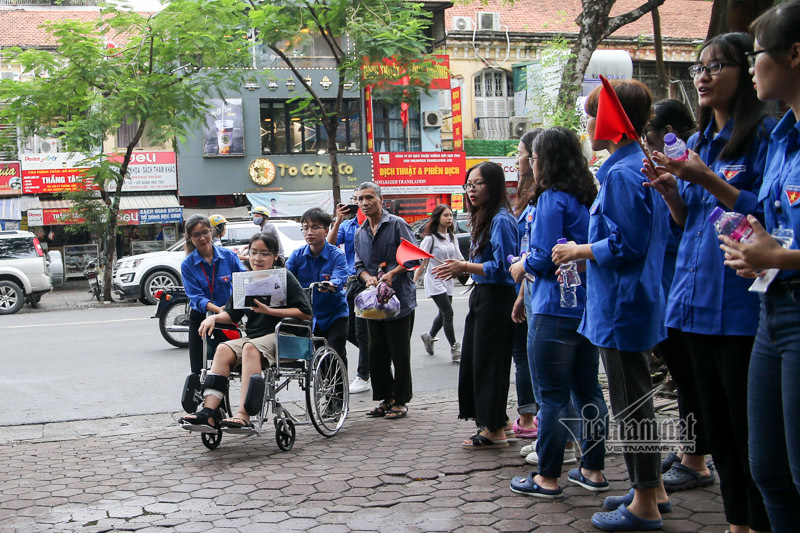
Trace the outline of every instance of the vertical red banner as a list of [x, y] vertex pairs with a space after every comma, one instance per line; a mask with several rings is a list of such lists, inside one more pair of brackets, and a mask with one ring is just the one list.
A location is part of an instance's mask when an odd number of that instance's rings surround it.
[[463, 151], [462, 113], [461, 102], [461, 92], [460, 87], [453, 87], [451, 91], [452, 119], [453, 143], [453, 151]]
[[365, 109], [367, 140], [367, 152], [371, 154], [374, 150], [373, 116], [372, 112], [371, 87], [366, 87], [364, 91]]

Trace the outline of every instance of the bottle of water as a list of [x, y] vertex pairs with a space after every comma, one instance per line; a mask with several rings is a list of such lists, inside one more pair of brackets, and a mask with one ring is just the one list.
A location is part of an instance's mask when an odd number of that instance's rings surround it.
[[[564, 308], [570, 308], [577, 307], [576, 287], [580, 285], [581, 282], [576, 263], [573, 260], [560, 265], [557, 270], [557, 274], [559, 282], [560, 294], [560, 306]], [[559, 238], [557, 244], [564, 244], [568, 242], [566, 238]]]
[[667, 133], [664, 137], [664, 154], [672, 160], [679, 161], [685, 161], [688, 157], [688, 153], [686, 145], [684, 141], [676, 136], [674, 133]]
[[708, 220], [715, 228], [718, 235], [724, 235], [738, 242], [751, 242], [753, 239], [753, 230], [748, 221], [745, 215], [734, 212], [726, 212], [720, 207], [716, 207], [709, 216]]
[[[521, 256], [514, 256], [510, 254], [507, 256], [507, 260], [509, 263], [511, 265], [524, 259], [526, 253]], [[525, 277], [528, 281], [533, 282], [535, 281], [535, 276], [531, 274], [526, 271], [525, 273]]]

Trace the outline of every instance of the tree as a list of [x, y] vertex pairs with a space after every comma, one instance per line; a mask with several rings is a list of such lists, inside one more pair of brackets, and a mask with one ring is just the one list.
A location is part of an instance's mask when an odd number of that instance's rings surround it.
[[559, 106], [564, 109], [572, 109], [580, 89], [583, 77], [592, 55], [602, 41], [623, 26], [635, 21], [655, 8], [663, 4], [665, 0], [647, 0], [634, 10], [613, 17], [609, 14], [617, 0], [581, 0], [582, 10], [576, 19], [576, 23], [579, 27], [579, 34], [572, 48], [571, 55], [565, 67], [559, 94]]
[[[38, 133], [59, 138], [67, 150], [89, 154], [86, 162], [90, 167], [84, 178], [86, 192], [73, 194], [75, 216], [84, 218], [88, 224], [100, 223], [105, 230], [101, 242], [104, 268], [104, 299], [111, 300], [111, 280], [120, 197], [134, 149], [146, 131], [152, 140], [164, 142], [185, 138], [190, 124], [201, 120], [207, 107], [203, 99], [223, 87], [235, 85], [236, 79], [230, 72], [219, 68], [249, 64], [249, 45], [246, 40], [246, 6], [237, 0], [173, 0], [164, 10], [151, 16], [104, 5], [96, 21], [63, 20], [46, 24], [46, 29], [56, 41], [56, 51], [3, 49], [3, 60], [21, 64], [27, 77], [20, 81], [3, 80], [0, 84], [0, 122], [16, 124], [24, 135]], [[103, 141], [114, 133], [124, 122], [139, 124], [119, 163], [102, 152]]]
[[[305, 90], [305, 94], [296, 99], [298, 105], [296, 112], [303, 120], [317, 122], [324, 127], [327, 137], [327, 150], [331, 164], [332, 190], [335, 204], [341, 201], [337, 154], [336, 134], [346, 84], [377, 85], [380, 89], [382, 99], [407, 105], [415, 103], [414, 89], [426, 90], [432, 76], [426, 68], [415, 68], [433, 64], [433, 58], [427, 54], [431, 40], [424, 35], [430, 24], [430, 14], [424, 10], [422, 4], [403, 0], [330, 0], [323, 2], [308, 0], [261, 1], [249, 0], [251, 8], [249, 19], [257, 42], [262, 43], [281, 59], [293, 73]], [[321, 39], [338, 72], [338, 82], [335, 100], [327, 106], [318, 90], [303, 79], [298, 66], [302, 59], [291, 54], [291, 48], [300, 46], [302, 40]], [[362, 68], [380, 63], [384, 68]]]
[[713, 0], [711, 19], [707, 35], [707, 40], [719, 34], [729, 32], [747, 32], [750, 24], [753, 21], [762, 13], [773, 6], [773, 0]]

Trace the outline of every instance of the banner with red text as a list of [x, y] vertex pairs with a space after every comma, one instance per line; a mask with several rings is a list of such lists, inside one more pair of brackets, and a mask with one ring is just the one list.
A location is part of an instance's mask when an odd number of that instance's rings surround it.
[[[140, 152], [133, 152], [128, 169], [129, 178], [125, 180], [122, 190], [126, 192], [149, 192], [154, 191], [177, 190], [176, 153], [169, 151], [160, 151]], [[122, 154], [108, 157], [111, 161], [122, 162]], [[113, 186], [106, 189], [113, 192], [117, 187]]]
[[453, 151], [463, 151], [463, 132], [461, 96], [461, 87], [453, 87], [451, 91], [452, 121], [453, 147]]
[[398, 152], [396, 153], [373, 153], [373, 179], [382, 189], [384, 194], [416, 194], [455, 193], [463, 191], [463, 187], [465, 167], [465, 152]]
[[87, 167], [78, 165], [80, 161], [86, 159], [86, 154], [71, 152], [50, 154], [26, 154], [21, 157], [21, 164], [23, 193], [28, 194], [55, 193], [83, 190], [90, 184], [84, 183], [83, 176]]
[[19, 162], [8, 162], [0, 161], [0, 196], [17, 196], [22, 194], [22, 184], [20, 164]]
[[[28, 223], [31, 226], [64, 225], [74, 224], [83, 222], [82, 218], [71, 213], [69, 208], [53, 208], [51, 209], [31, 209], [27, 211]], [[139, 225], [139, 221], [140, 209], [119, 210], [117, 217], [117, 221], [118, 225]]]

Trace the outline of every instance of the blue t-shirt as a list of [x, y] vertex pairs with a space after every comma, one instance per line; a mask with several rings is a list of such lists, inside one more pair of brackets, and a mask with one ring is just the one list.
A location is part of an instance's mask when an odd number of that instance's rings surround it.
[[[713, 195], [700, 185], [678, 180], [680, 194], [686, 206], [686, 222], [682, 230], [672, 221], [671, 228], [680, 241], [672, 287], [668, 297], [666, 325], [687, 332], [710, 335], [756, 335], [759, 302], [757, 294], [747, 291], [752, 281], [737, 276], [734, 270], [724, 265], [724, 255], [714, 227], [708, 220], [710, 213], [718, 206], [729, 212]], [[763, 208], [758, 204], [757, 197], [765, 167], [769, 133], [777, 121], [766, 117], [758, 128], [758, 134], [746, 154], [734, 160], [722, 160], [718, 158], [733, 133], [733, 119], [729, 120], [715, 138], [713, 120], [702, 134], [694, 134], [687, 143], [719, 177], [741, 191], [732, 211], [763, 217]]]
[[530, 240], [531, 248], [525, 262], [526, 271], [536, 276], [536, 281], [532, 284], [531, 303], [531, 313], [572, 318], [582, 318], [586, 299], [586, 281], [585, 274], [581, 274], [582, 284], [576, 288], [577, 307], [563, 308], [560, 303], [560, 288], [556, 272], [556, 267], [551, 258], [553, 248], [557, 243], [558, 239], [563, 237], [581, 244], [587, 243], [587, 237], [589, 221], [589, 213], [587, 208], [579, 203], [576, 197], [565, 192], [548, 189], [538, 198], [532, 225]]
[[355, 233], [358, 228], [358, 223], [355, 217], [354, 218], [347, 220], [340, 224], [337, 234], [336, 246], [344, 244], [344, 252], [349, 274], [351, 275], [355, 275], [355, 258], [354, 239]]
[[598, 195], [590, 210], [588, 238], [595, 260], [587, 262], [586, 304], [583, 318], [578, 331], [596, 346], [624, 351], [642, 351], [650, 349], [667, 336], [664, 321], [664, 297], [661, 283], [662, 267], [666, 247], [667, 223], [666, 205], [658, 192], [641, 184], [646, 179], [641, 172], [642, 152], [635, 142], [620, 148], [611, 155], [600, 168], [596, 176], [601, 185]]
[[475, 255], [474, 249], [476, 244], [473, 240], [470, 256], [470, 262], [483, 263], [483, 275], [471, 274], [475, 284], [496, 284], [514, 286], [514, 282], [508, 270], [508, 255], [517, 255], [518, 239], [517, 221], [506, 208], [501, 208], [493, 218], [491, 222], [489, 240], [479, 254]]
[[232, 294], [232, 273], [245, 271], [245, 268], [234, 251], [225, 247], [213, 246], [214, 257], [211, 265], [195, 250], [183, 260], [181, 267], [181, 273], [186, 294], [190, 300], [192, 309], [203, 313], [207, 311], [206, 307], [209, 301], [220, 307], [224, 306]]
[[293, 273], [303, 288], [308, 288], [312, 282], [329, 281], [338, 287], [336, 292], [325, 292], [315, 291], [313, 298], [313, 321], [323, 331], [327, 331], [335, 320], [348, 316], [348, 309], [345, 293], [345, 288], [348, 272], [344, 253], [334, 246], [325, 241], [324, 246], [317, 257], [313, 256], [309, 244], [293, 251], [286, 263], [286, 268]]
[[[757, 199], [764, 207], [766, 228], [769, 232], [780, 227], [794, 230], [794, 240], [790, 248], [797, 250], [800, 237], [800, 124], [796, 120], [795, 114], [789, 110], [772, 133], [769, 145], [765, 177]], [[800, 271], [781, 271], [778, 277], [783, 279], [800, 277]]]

